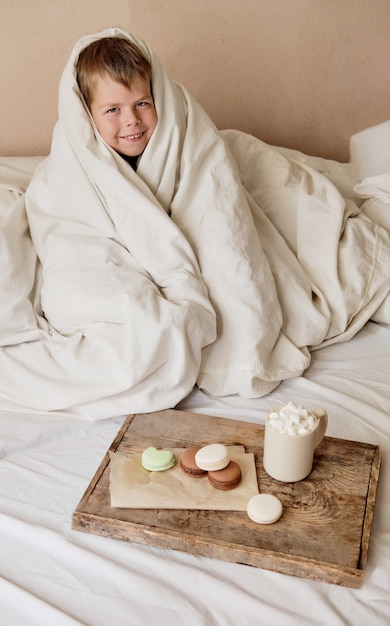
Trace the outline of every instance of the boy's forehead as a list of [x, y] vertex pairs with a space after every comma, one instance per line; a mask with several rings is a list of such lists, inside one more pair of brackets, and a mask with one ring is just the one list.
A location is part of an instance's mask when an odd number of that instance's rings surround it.
[[151, 85], [149, 80], [140, 75], [136, 75], [133, 80], [126, 84], [113, 79], [106, 73], [102, 73], [95, 76], [96, 77], [93, 88], [94, 99], [109, 99], [124, 95], [133, 96], [136, 100], [140, 97], [151, 96]]

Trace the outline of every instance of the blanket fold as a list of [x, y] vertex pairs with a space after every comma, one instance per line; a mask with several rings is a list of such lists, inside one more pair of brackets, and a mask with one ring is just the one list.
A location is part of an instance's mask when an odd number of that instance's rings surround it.
[[[78, 41], [63, 72], [59, 93], [59, 118], [54, 132], [50, 156], [40, 163], [26, 192], [2, 218], [4, 248], [1, 292], [8, 295], [1, 307], [0, 408], [61, 412], [92, 419], [132, 412], [147, 412], [175, 406], [196, 384], [210, 394], [256, 396], [270, 392], [282, 379], [302, 374], [309, 365], [312, 349], [353, 337], [385, 299], [390, 289], [390, 234], [370, 220], [325, 177], [249, 135], [236, 131], [218, 131], [199, 105], [183, 87], [173, 82], [146, 43], [116, 28]], [[159, 120], [136, 172], [101, 139], [79, 94], [74, 68], [80, 51], [93, 40], [103, 36], [127, 37], [136, 42], [151, 60], [153, 92]]]

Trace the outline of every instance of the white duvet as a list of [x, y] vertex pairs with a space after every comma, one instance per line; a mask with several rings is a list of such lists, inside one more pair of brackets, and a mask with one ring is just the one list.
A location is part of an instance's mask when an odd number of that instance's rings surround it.
[[[235, 131], [219, 132], [187, 91], [173, 82], [145, 43], [116, 29], [83, 39], [75, 46], [61, 80], [59, 94], [59, 119], [55, 128], [50, 156], [38, 165], [25, 195], [21, 195], [1, 213], [0, 408], [28, 411], [61, 412], [94, 419], [131, 412], [147, 412], [174, 406], [197, 385], [212, 396], [236, 394], [251, 397], [267, 394], [284, 379], [299, 375], [308, 367], [312, 349], [351, 338], [369, 320], [390, 292], [390, 239], [388, 231], [371, 220], [324, 175], [251, 136]], [[99, 138], [79, 96], [74, 67], [81, 48], [104, 34], [122, 36], [135, 40], [151, 58], [158, 125], [138, 165], [137, 174]]]

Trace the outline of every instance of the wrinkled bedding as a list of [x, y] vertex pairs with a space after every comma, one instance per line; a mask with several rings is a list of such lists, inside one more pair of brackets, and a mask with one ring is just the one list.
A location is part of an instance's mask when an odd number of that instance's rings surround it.
[[103, 33], [134, 38], [151, 59], [158, 124], [135, 172], [99, 138], [79, 96], [74, 67], [78, 54], [94, 37], [83, 38], [74, 48], [62, 77], [59, 92], [59, 120], [55, 127], [50, 156], [38, 163], [28, 187], [1, 213], [1, 251], [2, 259], [0, 321], [0, 409], [60, 413], [95, 419], [132, 412], [142, 412], [172, 407], [188, 395], [195, 385], [213, 396], [239, 395], [250, 398], [267, 394], [287, 378], [299, 376], [309, 367], [313, 350], [354, 337], [385, 301], [390, 289], [390, 233], [364, 213], [352, 197], [346, 197], [330, 179], [305, 163], [238, 131], [218, 131], [186, 89], [172, 81], [146, 43], [115, 29]]

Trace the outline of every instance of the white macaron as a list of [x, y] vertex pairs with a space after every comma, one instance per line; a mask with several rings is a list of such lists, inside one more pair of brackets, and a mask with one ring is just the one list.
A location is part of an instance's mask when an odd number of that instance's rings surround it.
[[229, 464], [230, 459], [228, 450], [226, 446], [218, 443], [215, 443], [204, 446], [197, 451], [195, 455], [195, 461], [197, 466], [201, 469], [207, 471], [215, 471], [223, 469]]
[[282, 514], [283, 509], [281, 501], [276, 496], [269, 494], [257, 494], [250, 499], [247, 506], [247, 513], [251, 520], [259, 524], [271, 524], [279, 520]]

